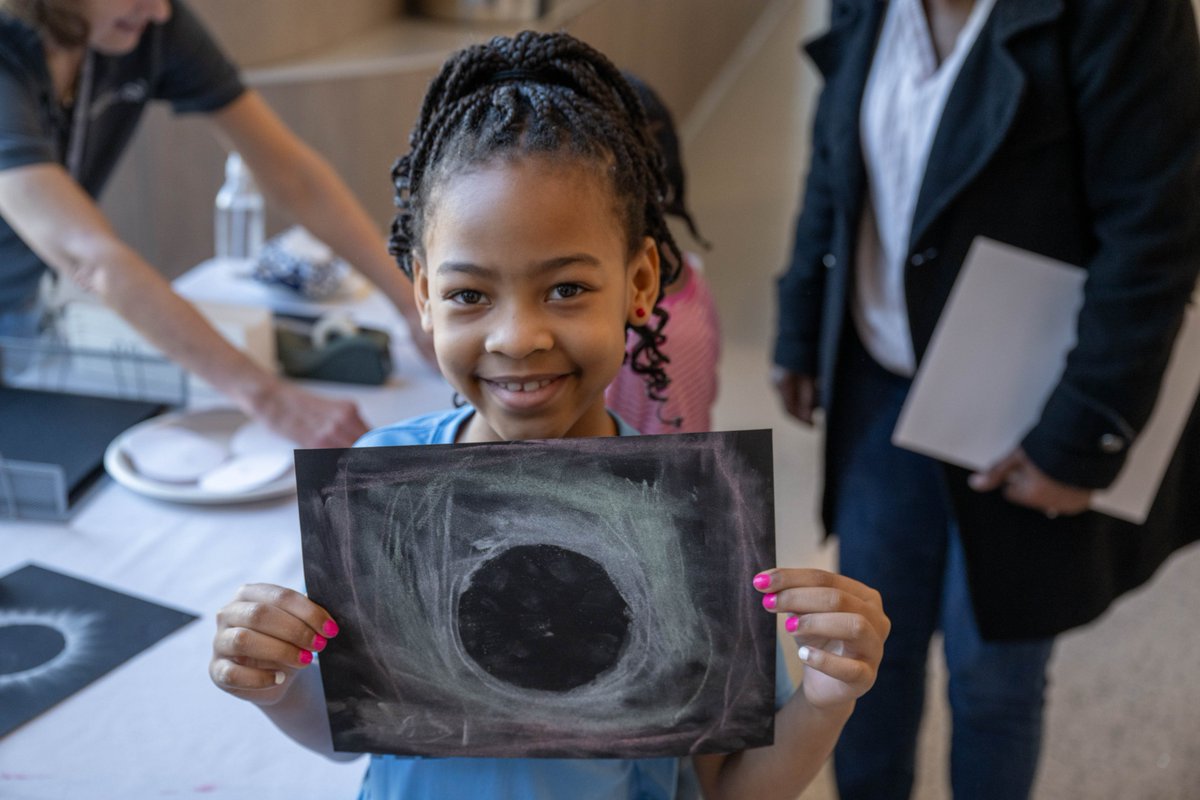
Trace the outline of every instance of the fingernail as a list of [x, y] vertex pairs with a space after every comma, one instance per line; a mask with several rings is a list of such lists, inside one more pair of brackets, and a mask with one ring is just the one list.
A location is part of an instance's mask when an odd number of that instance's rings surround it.
[[774, 610], [777, 605], [777, 594], [775, 593], [765, 594], [762, 600], [762, 603], [765, 608], [769, 610]]
[[339, 631], [339, 627], [334, 621], [330, 619], [323, 624], [323, 632], [325, 636], [331, 638], [336, 636]]
[[785, 625], [786, 630], [790, 633], [795, 633], [799, 626], [799, 617], [791, 616], [786, 620]]
[[760, 573], [754, 577], [753, 584], [756, 589], [763, 590], [769, 588], [771, 581], [771, 575], [764, 573]]
[[274, 677], [275, 684], [278, 685], [282, 684], [285, 681], [286, 677], [285, 673], [282, 671], [276, 671]]
[[807, 646], [800, 646], [798, 650], [798, 656], [801, 661], [806, 663], [809, 661], [811, 654], [811, 649]]
[[972, 489], [979, 490], [984, 486], [984, 479], [982, 475], [978, 474], [972, 474], [968, 480], [968, 484]]
[[327, 639], [320, 635], [315, 635], [311, 647], [312, 650], [318, 652], [322, 651], [327, 646]]
[[309, 665], [313, 660], [313, 653], [306, 650], [301, 650], [299, 656], [299, 663], [303, 665]]

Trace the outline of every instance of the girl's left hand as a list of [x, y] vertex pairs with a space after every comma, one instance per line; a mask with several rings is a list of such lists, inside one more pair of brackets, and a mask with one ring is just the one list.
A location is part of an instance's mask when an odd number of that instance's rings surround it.
[[806, 669], [802, 684], [806, 699], [815, 708], [828, 709], [852, 703], [873, 687], [882, 656], [884, 643], [891, 629], [891, 622], [884, 613], [879, 592], [855, 580], [822, 570], [780, 568], [762, 572], [754, 578], [754, 587], [763, 593], [763, 605], [768, 611], [787, 615], [786, 628], [793, 636]]

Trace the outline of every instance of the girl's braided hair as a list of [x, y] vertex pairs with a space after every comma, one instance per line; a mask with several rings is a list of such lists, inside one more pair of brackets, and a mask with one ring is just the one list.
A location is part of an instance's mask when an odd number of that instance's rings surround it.
[[[414, 252], [419, 253], [432, 192], [452, 175], [501, 158], [533, 154], [549, 157], [567, 156], [597, 163], [611, 180], [618, 213], [632, 255], [647, 235], [657, 242], [662, 261], [660, 289], [675, 279], [683, 259], [663, 217], [662, 200], [668, 193], [661, 154], [649, 132], [645, 113], [638, 97], [615, 66], [602, 54], [568, 34], [525, 31], [513, 37], [496, 37], [486, 44], [471, 46], [451, 56], [429, 88], [409, 140], [410, 152], [398, 159], [392, 170], [397, 213], [391, 229], [390, 251], [410, 279]], [[664, 368], [667, 358], [659, 351], [668, 314], [657, 305], [644, 325], [631, 326], [638, 338], [628, 356], [633, 370], [645, 378], [649, 397], [662, 402], [669, 380]]]

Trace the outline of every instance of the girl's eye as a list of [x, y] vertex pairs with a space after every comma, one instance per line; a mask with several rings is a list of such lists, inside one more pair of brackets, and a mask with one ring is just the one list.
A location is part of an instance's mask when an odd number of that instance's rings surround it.
[[446, 299], [466, 305], [475, 305], [483, 302], [483, 294], [477, 290], [465, 289], [450, 292]]
[[561, 300], [570, 299], [579, 295], [587, 291], [584, 287], [578, 284], [568, 283], [564, 283], [555, 286], [551, 291], [552, 298]]

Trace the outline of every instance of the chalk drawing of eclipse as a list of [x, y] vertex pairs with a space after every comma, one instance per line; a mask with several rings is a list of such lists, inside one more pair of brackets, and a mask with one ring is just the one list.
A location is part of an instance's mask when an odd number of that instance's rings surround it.
[[486, 672], [501, 680], [528, 689], [563, 691], [587, 684], [616, 664], [626, 644], [631, 612], [605, 569], [596, 560], [553, 544], [516, 546], [481, 564], [469, 578], [470, 585], [458, 600], [458, 628], [464, 649]]
[[98, 646], [99, 615], [67, 610], [43, 612], [31, 610], [0, 610], [0, 690], [19, 687], [31, 688], [66, 676], [76, 667], [86, 662], [92, 650]]
[[370, 448], [300, 451], [296, 457], [308, 593], [337, 619], [343, 631], [321, 655], [321, 675], [337, 750], [445, 756], [642, 757], [736, 750], [770, 741], [774, 704], [774, 627], [749, 579], [774, 559], [769, 439], [738, 433], [484, 445]]

